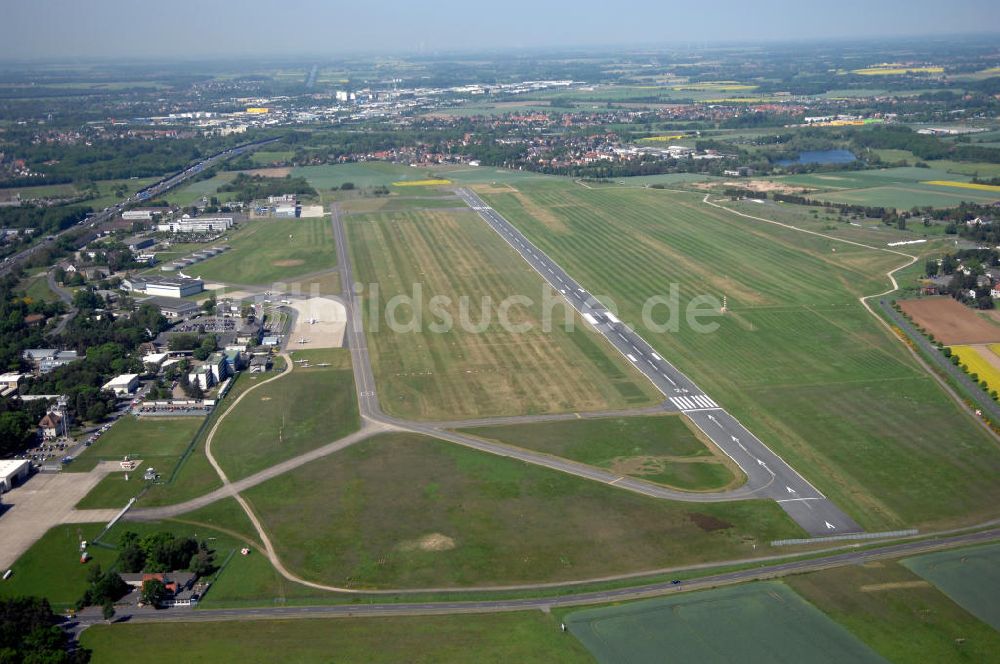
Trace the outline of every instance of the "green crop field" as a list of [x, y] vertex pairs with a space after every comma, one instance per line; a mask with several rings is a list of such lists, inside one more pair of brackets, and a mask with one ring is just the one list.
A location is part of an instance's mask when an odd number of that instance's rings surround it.
[[1000, 630], [1000, 593], [996, 592], [1000, 584], [1000, 543], [974, 548], [928, 554], [904, 560], [903, 564], [918, 575], [931, 582], [958, 604], [995, 629]]
[[717, 490], [738, 483], [731, 462], [713, 446], [708, 447], [682, 417], [676, 416], [643, 417], [583, 420], [471, 428], [464, 431], [474, 435], [556, 455], [684, 490]]
[[247, 222], [225, 242], [231, 249], [217, 256], [194, 265], [188, 270], [207, 280], [241, 284], [268, 284], [323, 270], [332, 270], [336, 265], [336, 255], [329, 218], [318, 218], [279, 220], [264, 219]]
[[568, 580], [659, 568], [709, 560], [724, 560], [771, 550], [767, 542], [799, 530], [773, 501], [700, 504], [672, 503], [622, 491], [609, 486], [413, 434], [378, 435], [244, 492], [267, 530], [285, 566], [309, 580], [354, 587], [449, 587]]
[[989, 662], [1000, 650], [1000, 634], [976, 618], [937, 589], [895, 561], [888, 561], [840, 568], [787, 577], [784, 582], [799, 594], [863, 641], [885, 658], [898, 664], [922, 664], [926, 662]]
[[[793, 466], [869, 529], [973, 523], [988, 518], [1000, 494], [1000, 449], [912, 359], [902, 344], [862, 308], [856, 297], [888, 289], [885, 271], [902, 263], [903, 258], [743, 218], [705, 205], [700, 195], [643, 189], [604, 188], [591, 190], [570, 184], [519, 185], [520, 192], [486, 194], [489, 201], [593, 293], [604, 294], [618, 306], [620, 316]], [[694, 295], [728, 296], [728, 313], [705, 321], [720, 326], [713, 332], [699, 333], [680, 316], [677, 331], [654, 332], [643, 323], [642, 308], [648, 297], [668, 294], [670, 285], [677, 284], [681, 309]], [[659, 306], [653, 318], [665, 324], [668, 310]]]
[[503, 614], [374, 618], [238, 621], [223, 623], [185, 623], [101, 625], [89, 628], [82, 636], [82, 645], [93, 650], [93, 664], [129, 661], [172, 664], [177, 661], [178, 644], [183, 643], [183, 661], [188, 662], [230, 662], [271, 664], [278, 653], [286, 661], [300, 663], [374, 664], [468, 662], [473, 653], [477, 662], [545, 662], [554, 664], [594, 662], [584, 648], [561, 632], [555, 618], [540, 612], [502, 613]]
[[881, 662], [885, 661], [850, 633], [779, 582], [764, 582], [686, 594], [570, 613], [564, 620], [568, 628], [602, 664], [622, 662], [648, 663], [665, 661], [698, 662], [702, 664], [740, 662], [801, 662], [838, 664], [842, 662]]
[[[620, 408], [653, 404], [659, 393], [572, 312], [573, 329], [563, 329], [563, 312], [572, 311], [558, 298], [550, 332], [544, 332], [543, 281], [472, 211], [439, 211], [387, 213], [345, 216], [357, 281], [367, 285], [364, 299], [365, 325], [383, 407], [397, 416], [437, 419]], [[411, 295], [419, 285], [423, 322], [413, 331], [393, 331], [387, 319], [390, 301], [397, 295]], [[534, 302], [508, 308], [510, 327], [500, 324], [501, 302], [512, 295], [529, 298]], [[442, 308], [455, 323], [448, 329], [432, 305], [435, 297], [451, 298]], [[412, 306], [399, 307], [395, 317], [402, 325], [413, 321]], [[490, 298], [485, 325], [481, 325], [484, 298]], [[467, 298], [463, 325], [461, 298]], [[517, 332], [518, 325], [532, 326], [530, 330]]]
[[117, 552], [95, 546], [88, 549], [93, 559], [87, 564], [80, 564], [80, 540], [90, 541], [104, 529], [103, 524], [67, 524], [52, 528], [26, 551], [12, 566], [13, 574], [8, 580], [0, 581], [0, 597], [39, 596], [47, 598], [56, 610], [69, 608], [81, 597], [87, 586], [86, 578], [89, 568], [98, 563], [105, 570], [117, 559]]
[[296, 367], [291, 373], [276, 379], [247, 396], [226, 418], [217, 431], [213, 444], [213, 453], [229, 477], [234, 480], [247, 476], [281, 461], [338, 439], [360, 428], [360, 422], [349, 352], [345, 348], [323, 351], [300, 351], [301, 356], [333, 365], [328, 367]]

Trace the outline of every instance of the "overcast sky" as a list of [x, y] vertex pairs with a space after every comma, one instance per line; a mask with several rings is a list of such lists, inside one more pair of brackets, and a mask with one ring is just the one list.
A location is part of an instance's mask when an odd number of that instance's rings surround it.
[[489, 48], [529, 48], [743, 41], [1000, 32], [1000, 3], [996, 0], [798, 0], [717, 0], [710, 2], [663, 0], [616, 1], [612, 0], [405, 0], [133, 0], [0, 0], [0, 59], [71, 58], [110, 56], [130, 57], [327, 54], [432, 52]]

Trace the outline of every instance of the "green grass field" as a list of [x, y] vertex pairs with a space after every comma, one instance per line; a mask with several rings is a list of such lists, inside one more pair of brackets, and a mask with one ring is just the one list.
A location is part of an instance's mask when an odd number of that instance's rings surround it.
[[[472, 211], [411, 211], [345, 217], [357, 280], [366, 285], [364, 303], [366, 331], [383, 407], [389, 412], [404, 417], [437, 419], [622, 408], [652, 404], [659, 393], [577, 317], [572, 331], [565, 330], [560, 322], [568, 307], [556, 299], [551, 332], [544, 332], [543, 281]], [[423, 317], [419, 330], [395, 332], [387, 319], [391, 299], [398, 295], [412, 295], [416, 284], [420, 286]], [[531, 298], [531, 305], [518, 304], [508, 309], [509, 326], [501, 325], [499, 309], [503, 300], [514, 295]], [[432, 297], [451, 298], [442, 308], [455, 322], [450, 328], [442, 325], [446, 318], [434, 312]], [[395, 319], [404, 325], [414, 320], [410, 305], [398, 308]], [[475, 331], [483, 319], [482, 304], [489, 297], [488, 321]], [[461, 324], [461, 298], [467, 297], [465, 325]], [[518, 325], [532, 326], [530, 330], [517, 332]]]
[[100, 481], [77, 505], [77, 509], [115, 508], [123, 507], [131, 497], [136, 496], [146, 484], [142, 478], [145, 468], [153, 467], [162, 474], [171, 472], [179, 457], [187, 448], [203, 421], [201, 417], [179, 418], [141, 418], [126, 416], [118, 421], [111, 429], [74, 461], [71, 467], [78, 471], [92, 468], [99, 460], [121, 460], [125, 455], [142, 460], [141, 468], [125, 477], [125, 473], [111, 473]]
[[90, 541], [104, 529], [103, 524], [86, 524], [60, 525], [51, 529], [28, 549], [12, 566], [13, 573], [10, 579], [0, 582], [0, 597], [14, 597], [28, 595], [46, 597], [57, 611], [71, 607], [82, 595], [87, 586], [86, 578], [88, 570], [96, 563], [106, 570], [117, 558], [117, 552], [96, 546], [89, 547], [88, 551], [93, 558], [88, 564], [80, 564], [80, 540]]
[[294, 156], [294, 151], [272, 151], [258, 150], [251, 153], [251, 159], [254, 164], [260, 166], [268, 166], [274, 163], [286, 162]]
[[360, 424], [349, 351], [344, 348], [324, 351], [298, 351], [297, 358], [308, 358], [316, 362], [331, 363], [330, 367], [296, 367], [292, 373], [276, 379], [247, 396], [226, 418], [217, 431], [213, 444], [213, 453], [231, 480], [238, 479], [341, 437], [358, 429]]
[[210, 178], [204, 179], [170, 191], [164, 197], [170, 204], [184, 207], [193, 205], [203, 197], [209, 199], [213, 196], [218, 196], [221, 202], [225, 202], [230, 194], [222, 193], [217, 193], [218, 188], [232, 181], [236, 176], [235, 172], [223, 171]]
[[383, 185], [388, 186], [397, 181], [408, 180], [421, 180], [435, 177], [431, 170], [384, 162], [367, 162], [365, 163], [337, 164], [330, 165], [297, 167], [292, 172], [292, 177], [304, 177], [316, 190], [328, 190], [339, 187], [345, 183], [353, 183], [358, 189]]
[[660, 568], [708, 560], [723, 560], [771, 550], [767, 542], [799, 530], [773, 502], [765, 501], [693, 505], [651, 499], [586, 480], [420, 436], [400, 433], [377, 436], [248, 490], [244, 494], [264, 524], [285, 566], [307, 579], [350, 587], [454, 587], [566, 580]]
[[581, 611], [567, 615], [564, 620], [571, 633], [581, 641], [600, 663], [633, 662], [637, 663], [671, 661], [710, 663], [801, 662], [838, 664], [842, 662], [884, 662], [882, 658], [842, 627], [779, 582], [763, 582]]
[[169, 463], [171, 459], [175, 459], [184, 451], [203, 421], [202, 417], [156, 417], [142, 418], [129, 415], [121, 418], [90, 447], [80, 454], [69, 468], [75, 471], [87, 471], [102, 460], [120, 461], [126, 454], [135, 459], [141, 459], [148, 465]]
[[[883, 272], [902, 263], [903, 258], [742, 218], [704, 205], [699, 195], [640, 189], [606, 188], [589, 190], [573, 184], [520, 185], [520, 192], [487, 194], [485, 198], [592, 292], [602, 294], [618, 305], [619, 317], [639, 330], [661, 354], [679, 367], [799, 471], [870, 530], [907, 526], [930, 527], [981, 521], [992, 514], [989, 507], [1000, 498], [1000, 450], [910, 357], [904, 346], [859, 305], [858, 295], [882, 292], [889, 286]], [[713, 333], [699, 333], [681, 319], [676, 332], [653, 333], [643, 324], [642, 305], [650, 296], [667, 294], [670, 284], [678, 285], [681, 308], [695, 295], [728, 296], [728, 313], [707, 321], [720, 325]], [[664, 307], [654, 314], [657, 322], [666, 322]]]
[[155, 484], [142, 496], [141, 506], [155, 506], [182, 502], [209, 492], [221, 486], [221, 482], [217, 474], [210, 464], [204, 451], [205, 440], [207, 433], [220, 416], [239, 395], [260, 382], [272, 377], [275, 373], [255, 374], [240, 372], [223, 401], [216, 407], [210, 415], [190, 454], [176, 468], [176, 475], [172, 477], [165, 473], [161, 483]]
[[184, 662], [239, 662], [244, 664], [273, 662], [277, 653], [286, 661], [306, 664], [334, 662], [348, 664], [468, 662], [473, 652], [476, 661], [486, 663], [542, 661], [556, 664], [593, 662], [584, 648], [561, 632], [554, 618], [539, 611], [501, 614], [316, 620], [240, 621], [221, 623], [129, 624], [91, 627], [83, 634], [82, 645], [93, 650], [93, 664], [140, 660], [149, 664], [177, 662], [177, 645], [182, 642]]
[[714, 448], [707, 447], [681, 417], [673, 416], [581, 420], [472, 428], [464, 430], [474, 435], [571, 459], [684, 490], [717, 490], [737, 483], [737, 478], [726, 457]]
[[928, 554], [904, 560], [903, 564], [917, 575], [928, 580], [959, 605], [995, 629], [1000, 631], [1000, 595], [997, 591], [1000, 583], [1000, 543], [974, 548]]
[[940, 591], [894, 560], [839, 568], [785, 578], [785, 583], [803, 597], [866, 643], [883, 657], [899, 664], [922, 664], [926, 662], [990, 662], [1000, 650], [1000, 634], [976, 618]]
[[232, 234], [227, 242], [232, 248], [217, 256], [194, 265], [188, 270], [207, 280], [243, 284], [268, 284], [323, 270], [333, 270], [336, 265], [336, 254], [329, 218], [319, 218], [284, 220], [258, 220], [246, 222], [238, 232]]
[[23, 290], [25, 295], [35, 301], [53, 302], [59, 300], [59, 296], [49, 288], [47, 280], [47, 273], [44, 272], [24, 278], [17, 286], [19, 290]]

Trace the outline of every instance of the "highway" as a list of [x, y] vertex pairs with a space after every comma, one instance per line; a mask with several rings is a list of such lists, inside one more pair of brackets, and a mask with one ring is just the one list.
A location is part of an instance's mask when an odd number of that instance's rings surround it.
[[589, 323], [664, 395], [673, 408], [684, 415], [743, 470], [748, 479], [740, 494], [752, 493], [756, 497], [773, 499], [810, 535], [815, 536], [862, 532], [861, 528], [849, 517], [686, 376], [657, 352], [637, 332], [621, 321], [552, 259], [533, 244], [513, 225], [470, 190], [462, 188], [456, 192], [502, 238]]
[[77, 224], [52, 235], [5, 259], [0, 269], [0, 276], [5, 275], [34, 254], [52, 243], [58, 237], [71, 232], [79, 226], [84, 224], [94, 226], [102, 224], [125, 210], [127, 206], [154, 198], [219, 162], [244, 153], [255, 148], [280, 140], [276, 138], [248, 144], [229, 149], [208, 157], [200, 162], [129, 197], [115, 205], [98, 212]]

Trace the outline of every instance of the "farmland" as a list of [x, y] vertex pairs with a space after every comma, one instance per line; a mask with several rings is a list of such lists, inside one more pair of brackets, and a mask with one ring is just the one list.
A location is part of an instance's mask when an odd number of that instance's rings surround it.
[[213, 452], [230, 479], [238, 479], [341, 437], [358, 429], [360, 425], [349, 352], [341, 349], [322, 351], [302, 351], [304, 356], [333, 366], [305, 368], [298, 366], [289, 374], [276, 378], [246, 397], [226, 418], [217, 431], [213, 444]]
[[471, 428], [464, 431], [474, 435], [540, 451], [605, 468], [683, 490], [715, 490], [735, 484], [740, 473], [730, 468], [726, 457], [709, 444], [704, 443], [682, 418], [674, 416], [600, 419]]
[[1000, 326], [983, 317], [978, 316], [975, 311], [946, 296], [940, 296], [898, 301], [902, 310], [937, 340], [946, 345], [980, 344], [1000, 342]]
[[[897, 561], [888, 561], [846, 567], [787, 577], [784, 582], [801, 596], [839, 623], [885, 658], [899, 664], [920, 664], [924, 662], [987, 661], [1000, 649], [1000, 634], [992, 629], [953, 601], [948, 596]], [[967, 554], [968, 550], [947, 553]]]
[[968, 373], [976, 375], [976, 381], [986, 381], [990, 390], [1000, 389], [1000, 358], [988, 345], [975, 345], [971, 346], [951, 346], [952, 353], [958, 355], [960, 362], [968, 367]]
[[322, 217], [318, 218], [281, 220], [258, 220], [248, 222], [226, 242], [232, 249], [195, 265], [190, 270], [205, 280], [242, 284], [268, 284], [323, 270], [332, 270], [336, 265], [336, 256], [329, 219]]
[[696, 505], [666, 502], [614, 489], [605, 485], [420, 436], [400, 433], [378, 435], [244, 492], [266, 528], [285, 566], [306, 579], [350, 587], [452, 587], [575, 579], [746, 555], [770, 550], [767, 541], [800, 531], [772, 501]]
[[89, 628], [83, 635], [82, 645], [94, 651], [93, 664], [129, 661], [169, 664], [176, 661], [176, 643], [184, 641], [184, 661], [199, 662], [239, 661], [247, 664], [272, 662], [279, 651], [286, 660], [300, 663], [387, 664], [405, 661], [413, 664], [466, 660], [473, 651], [478, 662], [546, 661], [554, 664], [594, 662], [581, 645], [562, 634], [554, 617], [538, 612], [501, 614], [378, 618], [237, 621], [225, 623], [187, 623], [103, 625]]
[[1000, 631], [1000, 602], [996, 590], [1000, 581], [1000, 545], [993, 544], [975, 548], [934, 553], [904, 560], [903, 564], [917, 575], [929, 581], [958, 604], [995, 629]]
[[[944, 169], [946, 163], [934, 168], [901, 167], [866, 171], [851, 171], [817, 174], [796, 175], [773, 178], [776, 182], [813, 189], [807, 196], [812, 199], [829, 202], [908, 209], [916, 206], [947, 207], [957, 205], [960, 201], [989, 202], [997, 199], [1000, 194], [988, 188], [968, 182], [968, 176], [951, 173]], [[902, 158], [905, 154], [894, 152], [885, 157]]]
[[[541, 279], [470, 211], [427, 210], [345, 216], [357, 280], [367, 285], [364, 300], [366, 330], [383, 407], [397, 416], [436, 419], [623, 408], [652, 404], [659, 394], [576, 317], [571, 331], [562, 328], [562, 304], [555, 308], [551, 333], [544, 331], [543, 286]], [[409, 305], [396, 317], [405, 330], [396, 333], [381, 316], [394, 296], [411, 296], [418, 286], [422, 324], [407, 328], [414, 319]], [[508, 308], [510, 326], [501, 324], [496, 310], [504, 299], [514, 295], [531, 298], [532, 304]], [[450, 297], [444, 308], [455, 324], [448, 329], [429, 301], [432, 297]], [[485, 325], [480, 305], [490, 297]], [[531, 325], [532, 329], [519, 334], [517, 325]]]
[[880, 657], [859, 640], [781, 583], [763, 582], [569, 613], [564, 620], [570, 630], [601, 663], [632, 661], [658, 661], [666, 651], [678, 661], [712, 663], [739, 662], [883, 662]]
[[[683, 300], [702, 293], [729, 297], [727, 315], [713, 319], [720, 327], [705, 335], [681, 324], [677, 332], [646, 335], [654, 347], [689, 376], [864, 526], [875, 530], [904, 525], [929, 525], [981, 520], [1000, 493], [1000, 453], [993, 443], [910, 357], [903, 346], [859, 305], [856, 297], [886, 290], [885, 271], [902, 263], [900, 257], [756, 222], [705, 206], [698, 195], [639, 189], [599, 188], [542, 183], [521, 185], [518, 192], [486, 194], [491, 203], [592, 292], [603, 293], [618, 306], [620, 317], [646, 334], [641, 311], [643, 302], [676, 283]], [[546, 219], [532, 213], [537, 208], [548, 209]]]

